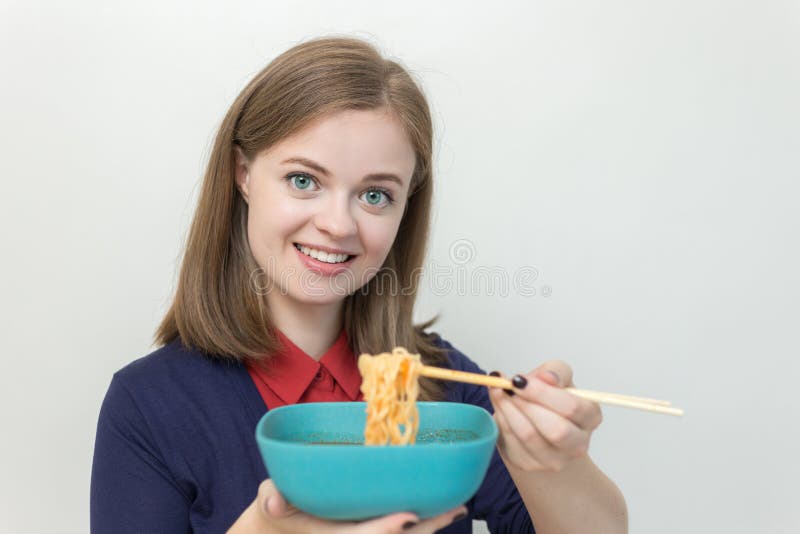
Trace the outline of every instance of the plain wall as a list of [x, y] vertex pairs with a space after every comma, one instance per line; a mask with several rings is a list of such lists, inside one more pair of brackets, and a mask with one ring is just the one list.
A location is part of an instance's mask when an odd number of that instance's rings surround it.
[[[0, 381], [0, 532], [87, 532], [91, 458], [98, 409], [114, 370], [152, 350], [152, 334], [169, 301], [205, 161], [218, 124], [242, 86], [272, 58], [299, 41], [323, 34], [346, 33], [367, 38], [415, 71], [430, 100], [436, 123], [436, 212], [428, 265], [451, 275], [450, 282], [425, 283], [417, 311], [420, 319], [442, 312], [438, 331], [487, 370], [526, 371], [553, 357], [571, 363], [579, 387], [669, 399], [687, 411], [683, 419], [605, 407], [605, 420], [592, 439], [591, 457], [625, 492], [632, 533], [715, 532], [787, 532], [797, 529], [797, 411], [798, 357], [800, 118], [800, 13], [797, 2], [674, 1], [424, 2], [32, 2], [1, 0], [0, 9], [0, 206], [2, 370]], [[484, 284], [488, 272], [497, 285]]]

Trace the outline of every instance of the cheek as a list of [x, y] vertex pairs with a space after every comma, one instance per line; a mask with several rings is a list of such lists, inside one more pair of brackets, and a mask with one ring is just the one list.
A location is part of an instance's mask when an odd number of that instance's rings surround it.
[[252, 253], [258, 263], [263, 266], [271, 256], [279, 257], [284, 253], [288, 236], [292, 234], [302, 225], [302, 221], [297, 210], [287, 209], [287, 203], [251, 202], [248, 209], [247, 234], [248, 242]]
[[255, 232], [262, 236], [274, 239], [286, 235], [308, 220], [308, 215], [302, 210], [302, 206], [298, 206], [274, 193], [261, 195], [250, 203], [248, 214], [248, 225], [251, 231]]
[[360, 225], [362, 237], [362, 241], [371, 257], [377, 259], [382, 263], [391, 248], [396, 236], [400, 221], [399, 219], [383, 221], [379, 224], [371, 223]]

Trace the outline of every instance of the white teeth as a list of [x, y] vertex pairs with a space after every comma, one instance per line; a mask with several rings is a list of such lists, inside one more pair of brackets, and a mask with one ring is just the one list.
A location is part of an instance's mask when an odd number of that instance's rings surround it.
[[340, 254], [328, 253], [307, 247], [308, 246], [299, 246], [295, 245], [302, 253], [325, 263], [341, 263], [347, 260], [349, 256], [345, 254]]

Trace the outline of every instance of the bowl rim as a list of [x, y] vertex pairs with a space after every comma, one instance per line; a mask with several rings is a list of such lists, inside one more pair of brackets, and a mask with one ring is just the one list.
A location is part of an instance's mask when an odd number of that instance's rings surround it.
[[[441, 442], [425, 443], [416, 443], [410, 446], [393, 444], [379, 446], [360, 443], [355, 443], [345, 449], [350, 450], [356, 449], [370, 450], [393, 449], [407, 449], [412, 446], [414, 450], [423, 449], [434, 449], [471, 446], [481, 446], [490, 442], [494, 444], [498, 437], [498, 428], [491, 413], [483, 407], [467, 403], [443, 401], [417, 401], [417, 406], [429, 406], [433, 407], [444, 406], [457, 406], [461, 409], [482, 413], [481, 417], [486, 416], [490, 424], [490, 432], [475, 439], [445, 443]], [[281, 447], [309, 447], [308, 443], [297, 441], [292, 441], [268, 437], [263, 429], [272, 413], [306, 409], [310, 406], [349, 406], [362, 405], [366, 408], [366, 401], [343, 401], [337, 402], [301, 403], [282, 406], [268, 410], [260, 419], [255, 428], [255, 439], [260, 443]], [[341, 445], [331, 444], [314, 444], [314, 447], [342, 449]]]

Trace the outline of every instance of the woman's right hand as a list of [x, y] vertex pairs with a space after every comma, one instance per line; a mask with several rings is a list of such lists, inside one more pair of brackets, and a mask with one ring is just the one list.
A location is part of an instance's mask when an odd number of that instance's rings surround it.
[[460, 506], [436, 517], [420, 520], [415, 514], [408, 512], [396, 513], [372, 520], [357, 522], [328, 521], [302, 512], [287, 503], [269, 478], [259, 485], [258, 495], [251, 505], [247, 508], [228, 531], [228, 534], [269, 534], [322, 533], [367, 534], [390, 533], [424, 534], [433, 533], [464, 517], [467, 511], [466, 507]]

